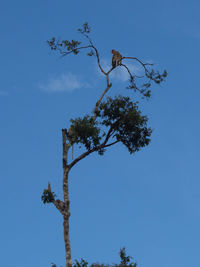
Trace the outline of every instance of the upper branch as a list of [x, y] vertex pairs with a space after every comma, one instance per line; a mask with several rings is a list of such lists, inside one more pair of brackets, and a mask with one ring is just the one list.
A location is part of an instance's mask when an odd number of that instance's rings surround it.
[[106, 73], [101, 66], [100, 61], [100, 59], [99, 54], [97, 49], [94, 45], [91, 39], [88, 35], [89, 34], [83, 33], [82, 33], [88, 40], [90, 44], [90, 48], [91, 46], [95, 51], [96, 56], [97, 58], [97, 62], [100, 69], [103, 74], [106, 75]]
[[91, 46], [95, 51], [97, 59], [97, 62], [100, 69], [103, 74], [106, 75], [106, 73], [103, 69], [100, 63], [100, 59], [98, 51], [94, 45], [92, 43]]
[[121, 141], [119, 140], [117, 140], [112, 143], [105, 145], [104, 148], [111, 146]]
[[124, 67], [124, 69], [125, 67], [128, 72], [131, 78], [135, 77], [138, 78], [142, 78], [145, 76], [138, 76], [134, 74], [134, 75], [130, 72], [129, 68], [124, 64], [120, 64], [120, 66]]
[[137, 61], [142, 65], [145, 70], [145, 72], [148, 72], [148, 69], [146, 67], [147, 65], [151, 66], [155, 65], [151, 63], [143, 63], [142, 61], [135, 57], [122, 57], [122, 59], [133, 59]]
[[75, 53], [76, 50], [87, 49], [85, 48], [90, 48], [93, 46], [89, 45], [87, 46], [79, 47], [75, 49], [71, 49], [73, 50], [67, 52], [62, 50], [61, 48], [58, 48], [59, 51], [62, 55], [62, 57], [67, 55], [71, 53]]
[[[95, 113], [97, 111], [98, 107], [100, 104], [104, 96], [107, 92], [112, 86], [112, 83], [109, 83], [109, 77], [107, 73], [106, 77], [107, 81], [107, 87], [106, 88], [99, 99], [96, 103], [95, 108]], [[95, 119], [96, 117], [96, 113], [94, 117]]]

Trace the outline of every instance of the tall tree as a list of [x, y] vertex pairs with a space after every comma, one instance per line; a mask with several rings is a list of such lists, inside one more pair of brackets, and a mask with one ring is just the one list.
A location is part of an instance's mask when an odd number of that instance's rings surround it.
[[[50, 48], [58, 52], [63, 56], [71, 54], [78, 55], [81, 50], [87, 50], [87, 55], [96, 57], [97, 63], [100, 70], [105, 77], [106, 81], [106, 87], [97, 101], [91, 114], [87, 114], [81, 117], [75, 119], [71, 119], [71, 127], [62, 129], [63, 157], [63, 200], [55, 199], [56, 195], [51, 189], [50, 182], [48, 188], [43, 191], [42, 200], [45, 203], [53, 203], [63, 217], [64, 236], [66, 260], [66, 267], [72, 267], [71, 248], [69, 234], [70, 201], [69, 199], [68, 180], [70, 171], [78, 162], [94, 152], [103, 155], [108, 148], [120, 142], [127, 147], [130, 154], [132, 154], [149, 144], [152, 131], [147, 125], [148, 117], [141, 114], [139, 107], [139, 101], [133, 102], [130, 97], [122, 95], [113, 97], [108, 97], [103, 101], [104, 96], [112, 87], [110, 80], [110, 75], [115, 68], [124, 68], [127, 72], [129, 76], [129, 83], [127, 87], [140, 95], [142, 99], [149, 99], [151, 96], [151, 88], [152, 82], [159, 84], [164, 81], [167, 76], [167, 71], [161, 73], [153, 69], [153, 64], [143, 62], [136, 57], [129, 57], [123, 56], [117, 51], [113, 49], [112, 67], [106, 72], [101, 65], [99, 52], [90, 37], [90, 28], [88, 23], [84, 23], [82, 28], [78, 30], [88, 43], [82, 45], [81, 41], [73, 40], [66, 40], [58, 41], [55, 37], [47, 41]], [[125, 63], [127, 58], [137, 62], [143, 68], [143, 73], [140, 77], [131, 72], [130, 68]], [[84, 147], [84, 152], [70, 162], [68, 159], [68, 153], [70, 148], [78, 144]]]

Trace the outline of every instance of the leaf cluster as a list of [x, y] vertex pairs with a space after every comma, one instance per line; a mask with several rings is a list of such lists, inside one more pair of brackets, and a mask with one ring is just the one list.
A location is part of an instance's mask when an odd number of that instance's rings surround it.
[[146, 71], [145, 73], [146, 77], [158, 84], [159, 84], [164, 81], [164, 80], [167, 76], [168, 75], [166, 70], [164, 70], [164, 71], [161, 75], [157, 70], [156, 72], [153, 68], [151, 71], [152, 72]]
[[91, 32], [91, 28], [89, 27], [88, 22], [85, 22], [82, 27], [83, 28], [79, 28], [78, 31], [83, 34], [89, 34]]
[[150, 88], [152, 85], [152, 81], [156, 83], [157, 84], [159, 84], [164, 81], [168, 74], [166, 70], [162, 71], [164, 72], [160, 74], [160, 72], [153, 70], [155, 69], [148, 70], [145, 65], [145, 75], [147, 79], [147, 81], [146, 82], [142, 84], [141, 88], [139, 88], [135, 80], [137, 79], [132, 74], [130, 75], [129, 84], [126, 88], [129, 89], [133, 89], [135, 92], [138, 91], [142, 94], [142, 98], [147, 98], [148, 100], [151, 96], [151, 92]]
[[[48, 44], [51, 50], [56, 50], [61, 53], [59, 54], [66, 55], [72, 53], [76, 55], [80, 52], [80, 49], [84, 48], [88, 48], [92, 46], [90, 45], [89, 45], [85, 47], [80, 47], [81, 42], [73, 39], [71, 41], [67, 40], [64, 40], [60, 41], [54, 37], [53, 37], [49, 40], [47, 40], [47, 44]], [[89, 39], [88, 34], [89, 34], [91, 30], [87, 22], [83, 24], [82, 28], [78, 29], [78, 33], [79, 32], [87, 38]], [[94, 51], [93, 50], [89, 50], [91, 51], [87, 53], [88, 56], [92, 56], [94, 55]]]
[[120, 265], [120, 267], [125, 266], [132, 267], [136, 267], [137, 265], [137, 263], [132, 262], [134, 263], [129, 262], [132, 261], [129, 259], [134, 259], [130, 256], [126, 256], [125, 248], [124, 246], [121, 250], [120, 248], [120, 254], [119, 252], [121, 260]]
[[48, 45], [50, 46], [51, 50], [59, 50], [59, 51], [62, 55], [64, 52], [64, 50], [68, 52], [68, 53], [71, 52], [75, 54], [76, 56], [79, 52], [78, 47], [81, 43], [81, 42], [74, 40], [68, 41], [70, 40], [63, 40], [60, 42], [54, 37], [51, 38], [53, 39], [47, 40]]
[[43, 193], [41, 197], [42, 201], [44, 204], [53, 202], [55, 200], [56, 194], [54, 192], [50, 192], [48, 189], [44, 189]]
[[106, 102], [102, 102], [99, 107], [99, 109], [97, 113], [97, 117], [100, 117], [102, 120], [101, 124], [110, 127], [112, 137], [121, 142], [126, 146], [131, 154], [135, 152], [140, 150], [140, 148], [145, 146], [149, 144], [150, 140], [150, 136], [152, 132], [151, 128], [147, 128], [147, 123], [148, 119], [147, 116], [142, 116], [138, 108], [138, 102], [132, 102], [130, 98], [119, 95], [113, 99], [110, 97], [108, 97]]
[[[120, 253], [119, 253], [121, 260], [119, 264], [108, 265], [106, 264], [93, 263], [89, 266], [92, 267], [123, 267], [137, 267], [137, 263], [135, 262], [131, 262], [131, 259], [134, 259], [130, 256], [126, 256], [125, 248], [121, 248], [123, 249], [120, 249]], [[80, 262], [77, 260], [75, 260], [75, 264], [74, 262], [73, 267], [86, 267], [88, 266], [88, 262], [81, 258]]]
[[[140, 150], [140, 148], [145, 146], [149, 144], [150, 140], [150, 136], [152, 132], [151, 128], [147, 128], [147, 123], [148, 119], [147, 116], [142, 116], [138, 108], [138, 102], [133, 103], [129, 97], [125, 97], [120, 95], [113, 98], [107, 97], [106, 101], [102, 102], [99, 106], [97, 110], [95, 110], [95, 117], [87, 115], [82, 118], [72, 119], [71, 122], [71, 135], [67, 137], [71, 144], [83, 144], [88, 152], [92, 150], [97, 151], [101, 155], [103, 155], [106, 147], [113, 144], [117, 142], [122, 142], [128, 149], [131, 154], [135, 152]], [[111, 143], [107, 143], [110, 141]]]
[[100, 127], [99, 129], [98, 124], [92, 117], [88, 115], [85, 115], [83, 118], [71, 119], [71, 136], [67, 136], [70, 141], [72, 144], [74, 143], [78, 144], [79, 143], [84, 145], [87, 150], [90, 150], [99, 145], [100, 145], [101, 136], [100, 135]]

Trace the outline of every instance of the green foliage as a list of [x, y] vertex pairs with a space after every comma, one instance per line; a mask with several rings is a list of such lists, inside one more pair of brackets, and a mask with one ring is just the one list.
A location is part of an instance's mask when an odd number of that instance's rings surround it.
[[[60, 41], [54, 37], [53, 37], [49, 40], [47, 40], [47, 44], [48, 44], [51, 50], [57, 50], [60, 54], [65, 55], [72, 53], [76, 55], [80, 52], [80, 49], [84, 48], [91, 47], [91, 45], [89, 45], [85, 47], [80, 47], [81, 42], [76, 40], [70, 40], [72, 41], [66, 40], [64, 40]], [[79, 32], [85, 36], [87, 39], [89, 34], [91, 30], [87, 22], [83, 24], [82, 28], [78, 29], [78, 33]], [[91, 51], [87, 53], [88, 56], [92, 56], [94, 55], [94, 51], [93, 50], [89, 50]]]
[[81, 44], [81, 42], [73, 40], [71, 42], [67, 40], [63, 40], [61, 44], [62, 47], [62, 44], [68, 49], [66, 50], [70, 52], [71, 50], [74, 54], [78, 54], [79, 52], [78, 48], [77, 50], [76, 48]]
[[164, 80], [167, 76], [167, 72], [168, 71], [164, 70], [163, 74], [161, 74], [157, 71], [154, 71], [153, 68], [150, 72], [148, 71], [145, 72], [146, 77], [150, 79], [151, 81], [152, 79], [155, 83], [160, 84], [163, 80], [164, 82]]
[[71, 119], [71, 126], [72, 134], [72, 138], [70, 139], [72, 144], [75, 143], [80, 143], [84, 145], [87, 150], [90, 150], [100, 145], [101, 136], [100, 135], [100, 130], [98, 126], [98, 124], [91, 116], [87, 115], [82, 118], [78, 117], [80, 118], [74, 119], [76, 120]]
[[86, 54], [89, 56], [93, 56], [94, 55], [94, 51], [92, 50], [91, 49], [89, 53]]
[[74, 263], [73, 267], [87, 267], [88, 263], [88, 262], [81, 258], [81, 260], [79, 263], [78, 260], [75, 260], [75, 265]]
[[[120, 249], [120, 253], [119, 253], [121, 260], [119, 264], [114, 264], [110, 266], [112, 267], [137, 267], [137, 263], [135, 262], [131, 262], [130, 259], [134, 259], [130, 256], [126, 256], [125, 248], [121, 248], [123, 249]], [[75, 260], [75, 264], [73, 264], [73, 267], [86, 267], [88, 266], [88, 262], [81, 258], [81, 261]], [[109, 265], [107, 264], [92, 263], [90, 266], [91, 267], [109, 267]]]
[[48, 191], [48, 189], [44, 189], [43, 193], [41, 198], [44, 204], [53, 202], [55, 200], [56, 194], [53, 192]]
[[78, 29], [79, 32], [83, 34], [89, 34], [91, 32], [91, 28], [89, 27], [88, 22], [85, 22], [82, 27], [83, 28]]
[[71, 136], [67, 136], [71, 144], [83, 144], [88, 152], [89, 151], [93, 150], [97, 151], [99, 155], [103, 155], [105, 151], [106, 146], [110, 144], [109, 142], [122, 142], [127, 148], [131, 154], [139, 150], [143, 147], [148, 145], [150, 141], [150, 137], [152, 132], [151, 128], [147, 128], [147, 123], [148, 119], [147, 116], [142, 116], [138, 108], [138, 102], [133, 103], [129, 97], [120, 96], [114, 97], [116, 98], [107, 97], [107, 100], [99, 105], [99, 108], [95, 111], [96, 119], [92, 116], [87, 115], [82, 118], [72, 119], [71, 122]]
[[145, 146], [149, 144], [150, 140], [150, 136], [152, 132], [151, 128], [147, 128], [147, 123], [148, 119], [147, 116], [142, 116], [140, 111], [138, 109], [138, 102], [133, 103], [129, 97], [118, 96], [113, 99], [110, 97], [108, 97], [106, 102], [101, 103], [99, 107], [99, 111], [97, 113], [97, 117], [100, 117], [102, 120], [101, 124], [106, 126], [110, 126], [112, 130], [112, 136], [116, 138], [116, 140], [121, 141], [128, 149], [131, 154], [135, 152], [140, 150], [140, 148]]
[[47, 40], [48, 45], [50, 46], [51, 50], [58, 50], [61, 54], [66, 53], [63, 51], [67, 51], [69, 53], [71, 52], [75, 54], [76, 56], [79, 52], [78, 47], [81, 43], [81, 42], [74, 40], [69, 41], [67, 40], [63, 40], [60, 42], [54, 37], [51, 38], [53, 39]]
[[121, 260], [120, 265], [120, 267], [125, 266], [132, 267], [136, 267], [137, 265], [138, 264], [133, 262], [132, 264], [130, 261], [131, 258], [134, 259], [130, 256], [126, 256], [125, 247], [121, 249], [120, 250], [120, 254], [119, 252]]

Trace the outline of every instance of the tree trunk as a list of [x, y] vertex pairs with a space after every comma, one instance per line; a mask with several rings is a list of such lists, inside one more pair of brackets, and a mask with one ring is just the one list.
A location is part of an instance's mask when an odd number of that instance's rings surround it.
[[69, 235], [69, 226], [70, 208], [70, 204], [68, 192], [68, 179], [67, 174], [64, 184], [63, 182], [64, 192], [64, 196], [65, 194], [64, 201], [64, 209], [63, 218], [64, 236], [65, 247], [66, 263], [66, 267], [72, 267], [71, 250], [70, 240]]
[[68, 186], [68, 179], [69, 169], [67, 163], [67, 153], [69, 148], [67, 144], [66, 143], [66, 129], [62, 129], [63, 145], [63, 184], [64, 204], [63, 219], [64, 235], [65, 248], [66, 262], [66, 267], [72, 267], [71, 250], [70, 240], [69, 235], [69, 227], [70, 207], [69, 195]]
[[70, 243], [69, 234], [69, 218], [65, 217], [67, 218], [62, 218], [64, 219], [63, 223], [64, 229], [64, 236], [65, 246], [66, 262], [66, 267], [72, 267], [71, 251]]

